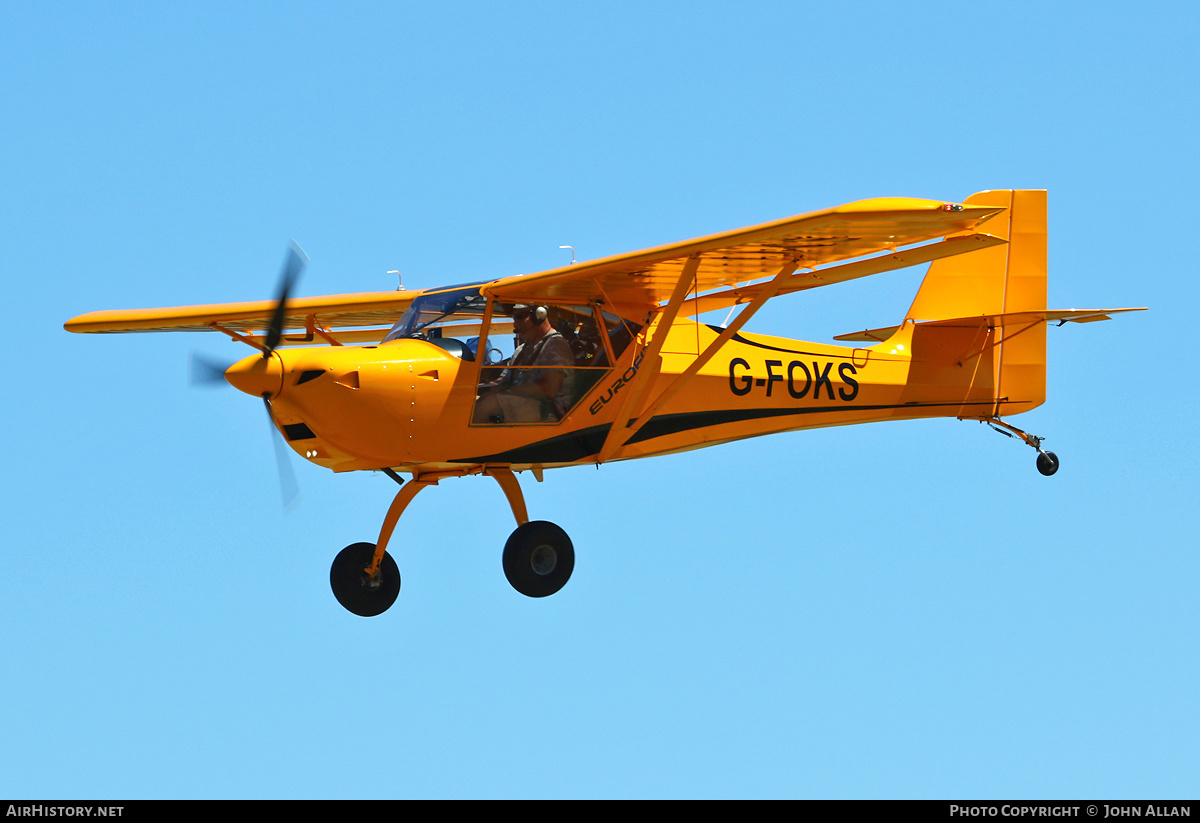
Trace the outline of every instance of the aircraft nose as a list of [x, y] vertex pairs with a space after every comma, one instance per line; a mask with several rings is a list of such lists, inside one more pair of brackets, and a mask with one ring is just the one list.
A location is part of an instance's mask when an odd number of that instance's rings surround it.
[[249, 356], [231, 365], [225, 372], [226, 380], [236, 388], [248, 394], [260, 397], [265, 394], [275, 397], [282, 388], [283, 370], [281, 361], [275, 353], [266, 359], [259, 355]]

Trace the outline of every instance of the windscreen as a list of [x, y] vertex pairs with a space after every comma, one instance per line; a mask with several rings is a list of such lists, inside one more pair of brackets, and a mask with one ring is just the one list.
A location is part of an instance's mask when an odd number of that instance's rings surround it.
[[487, 300], [481, 295], [478, 286], [420, 296], [414, 301], [388, 333], [383, 342], [404, 338], [429, 336], [433, 328], [446, 323], [481, 323]]

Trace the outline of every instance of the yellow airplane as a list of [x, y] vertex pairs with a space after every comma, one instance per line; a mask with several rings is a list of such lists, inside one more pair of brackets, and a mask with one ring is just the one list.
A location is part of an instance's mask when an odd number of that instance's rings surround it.
[[[1033, 190], [982, 191], [959, 203], [907, 198], [870, 199], [737, 230], [525, 275], [434, 289], [290, 298], [305, 259], [296, 246], [289, 252], [276, 300], [90, 313], [65, 323], [71, 332], [217, 331], [258, 351], [223, 371], [228, 383], [263, 400], [274, 424], [296, 454], [333, 471], [379, 470], [401, 484], [375, 543], [350, 544], [333, 561], [330, 583], [339, 602], [356, 615], [375, 616], [390, 607], [401, 589], [398, 568], [386, 550], [401, 513], [420, 490], [451, 477], [482, 474], [497, 479], [518, 522], [503, 551], [504, 574], [517, 591], [533, 598], [554, 594], [570, 579], [574, 548], [565, 531], [550, 522], [530, 521], [515, 472], [530, 471], [541, 482], [544, 469], [662, 455], [783, 431], [889, 420], [937, 417], [980, 420], [1036, 449], [1038, 471], [1052, 476], [1060, 462], [1036, 437], [1003, 420], [1045, 402], [1046, 326], [1097, 321], [1130, 309], [1047, 311], [1046, 192]], [[772, 297], [925, 263], [932, 263], [909, 310], [897, 325], [837, 336], [849, 346], [811, 343], [741, 331], [749, 319]], [[741, 312], [722, 328], [688, 318], [741, 305]]]

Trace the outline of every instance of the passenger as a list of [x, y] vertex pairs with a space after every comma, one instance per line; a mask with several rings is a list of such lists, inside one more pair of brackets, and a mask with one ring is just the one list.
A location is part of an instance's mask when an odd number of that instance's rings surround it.
[[560, 420], [572, 406], [571, 368], [575, 362], [570, 345], [551, 325], [546, 307], [517, 304], [512, 308], [513, 328], [520, 341], [507, 367], [495, 381], [480, 384], [473, 423], [527, 423]]

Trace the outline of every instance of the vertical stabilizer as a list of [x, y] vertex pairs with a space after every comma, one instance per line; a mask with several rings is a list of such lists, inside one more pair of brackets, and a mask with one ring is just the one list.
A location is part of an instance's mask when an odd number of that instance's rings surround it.
[[[1047, 199], [1045, 190], [998, 190], [978, 193], [966, 199], [965, 204], [999, 206], [1007, 209], [989, 220], [979, 228], [1009, 242], [933, 262], [905, 319], [919, 321], [990, 316], [1025, 311], [1044, 311], [1047, 307]], [[1018, 325], [998, 324], [989, 330], [986, 346], [992, 353], [990, 360], [993, 396], [1001, 400], [992, 411], [996, 415], [1016, 414], [1039, 406], [1045, 399], [1046, 356], [1046, 323], [1041, 321]], [[977, 381], [987, 380], [987, 375], [978, 375]]]

